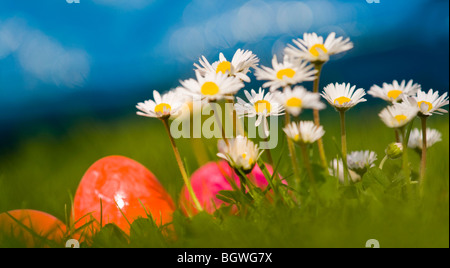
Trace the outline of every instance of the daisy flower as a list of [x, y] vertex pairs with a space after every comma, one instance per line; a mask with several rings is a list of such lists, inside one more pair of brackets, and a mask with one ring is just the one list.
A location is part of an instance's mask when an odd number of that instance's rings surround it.
[[301, 121], [298, 123], [292, 122], [282, 129], [286, 133], [287, 137], [293, 140], [298, 143], [303, 144], [311, 144], [324, 136], [325, 132], [322, 126], [316, 126], [313, 121]]
[[371, 151], [354, 151], [349, 154], [347, 159], [348, 163], [348, 167], [349, 169], [354, 171], [360, 175], [361, 176], [370, 168], [375, 166], [374, 162], [377, 160], [377, 155], [375, 152]]
[[236, 113], [242, 117], [244, 116], [249, 117], [257, 117], [255, 124], [256, 128], [263, 123], [263, 128], [267, 136], [268, 134], [268, 127], [266, 118], [270, 116], [278, 116], [284, 114], [284, 109], [282, 105], [277, 102], [273, 94], [269, 92], [266, 95], [264, 90], [260, 87], [258, 94], [252, 89], [250, 94], [248, 91], [244, 91], [245, 95], [249, 102], [248, 103], [238, 97], [235, 106]]
[[325, 108], [325, 104], [320, 101], [320, 95], [317, 93], [313, 93], [308, 91], [302, 86], [295, 86], [292, 90], [291, 87], [285, 87], [283, 92], [278, 92], [275, 96], [279, 103], [280, 103], [284, 106], [286, 111], [290, 114], [294, 116], [298, 116], [303, 109], [314, 109], [321, 110]]
[[218, 157], [225, 159], [229, 163], [231, 167], [242, 170], [244, 173], [248, 173], [252, 171], [263, 151], [263, 150], [259, 151], [258, 145], [255, 145], [251, 140], [247, 139], [247, 137], [239, 135], [236, 138], [228, 140], [228, 145], [222, 140], [220, 140], [218, 146], [219, 150]]
[[154, 90], [153, 93], [153, 100], [148, 100], [137, 104], [136, 107], [138, 110], [137, 115], [156, 118], [167, 118], [177, 116], [180, 112], [183, 106], [184, 102], [184, 96], [175, 93], [175, 91], [170, 91], [166, 93], [161, 96], [158, 91]]
[[353, 48], [353, 44], [348, 37], [346, 40], [341, 37], [336, 38], [336, 34], [332, 31], [327, 38], [324, 43], [323, 37], [319, 37], [316, 33], [305, 33], [302, 39], [294, 39], [293, 42], [295, 46], [288, 44], [288, 46], [285, 50], [285, 54], [286, 54], [294, 58], [297, 58], [308, 61], [312, 63], [323, 63], [328, 61], [330, 56], [336, 54], [347, 51]]
[[361, 102], [368, 101], [362, 97], [366, 95], [363, 88], [359, 88], [355, 92], [356, 86], [351, 87], [350, 83], [346, 84], [345, 83], [341, 84], [337, 83], [335, 84], [330, 84], [324, 88], [324, 92], [320, 95], [327, 100], [329, 104], [335, 107], [339, 111], [345, 111], [351, 108], [357, 104]]
[[200, 73], [201, 75], [205, 75], [210, 72], [215, 73], [221, 73], [236, 77], [246, 82], [250, 82], [250, 79], [247, 75], [251, 68], [256, 68], [259, 62], [259, 58], [249, 50], [245, 50], [238, 49], [235, 53], [230, 63], [221, 52], [219, 55], [219, 61], [215, 62], [211, 65], [203, 55], [199, 61], [200, 65], [194, 63], [194, 65]]
[[421, 89], [421, 85], [417, 84], [418, 83], [413, 84], [413, 80], [410, 80], [407, 84], [405, 80], [403, 80], [400, 85], [395, 79], [392, 84], [384, 83], [381, 88], [377, 85], [372, 86], [370, 90], [366, 92], [374, 97], [379, 98], [392, 103], [397, 102], [403, 98], [403, 96], [411, 96], [416, 95], [417, 91]]
[[427, 93], [421, 90], [418, 91], [416, 96], [413, 97], [419, 109], [419, 114], [425, 116], [430, 116], [433, 114], [437, 114], [448, 113], [447, 111], [441, 108], [442, 107], [449, 104], [449, 100], [447, 92], [440, 96], [438, 91], [433, 91], [431, 88]]
[[161, 96], [159, 92], [155, 90], [153, 92], [153, 96], [154, 100], [148, 100], [142, 103], [138, 103], [136, 107], [139, 111], [136, 113], [139, 115], [149, 117], [159, 118], [165, 127], [167, 133], [179, 168], [184, 182], [189, 192], [196, 207], [201, 212], [202, 208], [193, 190], [185, 168], [173, 137], [170, 130], [168, 119], [172, 117], [179, 116], [181, 112], [181, 110], [185, 103], [185, 94], [179, 94], [177, 89], [166, 93]]
[[400, 128], [404, 126], [408, 123], [417, 115], [418, 111], [417, 106], [411, 105], [407, 105], [406, 103], [396, 104], [387, 107], [380, 112], [379, 116], [386, 125], [391, 128]]
[[[422, 131], [416, 128], [411, 131], [408, 143], [408, 147], [414, 149], [422, 150], [423, 145], [422, 142]], [[427, 128], [426, 133], [426, 140], [427, 140], [426, 144], [427, 148], [431, 147], [433, 145], [438, 142], [442, 141], [442, 136], [440, 132], [434, 129]]]
[[[337, 177], [342, 184], [345, 184], [344, 173], [344, 165], [341, 159], [337, 160], [338, 159], [334, 159], [330, 162], [329, 175]], [[361, 176], [352, 170], [349, 170], [349, 176], [354, 183], [355, 183], [361, 180]]]
[[315, 80], [317, 71], [318, 70], [314, 70], [312, 65], [308, 65], [308, 62], [304, 61], [292, 60], [289, 56], [284, 56], [283, 62], [281, 63], [278, 62], [276, 55], [273, 56], [272, 63], [272, 68], [264, 66], [256, 69], [255, 74], [257, 80], [268, 80], [268, 82], [264, 83], [262, 87], [269, 87], [271, 92], [279, 88], [293, 85], [307, 81], [311, 81]]
[[240, 89], [244, 87], [243, 82], [238, 78], [229, 76], [220, 72], [218, 73], [206, 73], [205, 76], [202, 76], [199, 71], [195, 71], [196, 79], [189, 79], [184, 81], [180, 81], [183, 89], [189, 94], [195, 96], [200, 96], [202, 100], [208, 102], [212, 102], [223, 99], [228, 98], [232, 98], [231, 94], [232, 95], [236, 94]]

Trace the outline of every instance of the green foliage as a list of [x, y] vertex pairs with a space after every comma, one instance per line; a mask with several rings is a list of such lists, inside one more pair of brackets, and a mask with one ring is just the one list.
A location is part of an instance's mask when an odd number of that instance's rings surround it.
[[[125, 233], [112, 223], [103, 226], [88, 243], [82, 243], [82, 247], [305, 247], [364, 247], [367, 239], [378, 239], [382, 247], [449, 247], [449, 210], [448, 121], [430, 120], [430, 127], [436, 128], [443, 133], [443, 141], [429, 149], [427, 177], [423, 199], [418, 196], [417, 184], [420, 156], [413, 151], [409, 152], [410, 167], [412, 171], [412, 184], [408, 183], [402, 172], [402, 159], [387, 160], [382, 170], [377, 167], [369, 168], [360, 181], [345, 187], [319, 165], [316, 149], [312, 148], [312, 167], [317, 186], [317, 196], [313, 192], [305, 171], [302, 166], [300, 185], [295, 184], [286, 149], [277, 148], [271, 152], [277, 161], [275, 169], [289, 185], [285, 186], [277, 176], [270, 176], [262, 165], [263, 171], [272, 184], [265, 192], [245, 181], [246, 190], [221, 191], [217, 197], [230, 205], [221, 207], [212, 215], [202, 212], [189, 219], [179, 209], [174, 213], [172, 223], [161, 227], [149, 217], [131, 220], [130, 234]], [[0, 156], [0, 212], [22, 208], [39, 209], [65, 220], [65, 205], [70, 206], [71, 199], [67, 192], [74, 196], [79, 181], [89, 166], [100, 158], [109, 155], [124, 155], [140, 162], [154, 173], [173, 198], [176, 204], [183, 183], [162, 126], [153, 125], [144, 119], [127, 119], [122, 121], [108, 124], [94, 123], [73, 126], [59, 140], [47, 131], [27, 140], [13, 152]], [[386, 145], [392, 142], [393, 135], [374, 118], [358, 121], [360, 117], [348, 115], [349, 151], [368, 149], [378, 153], [378, 163], [383, 158]], [[327, 121], [325, 116], [322, 124], [328, 127], [324, 141], [329, 159], [340, 151], [333, 143], [333, 137], [339, 137], [339, 127], [335, 120]], [[176, 140], [191, 173], [199, 167], [189, 140]], [[0, 234], [0, 247], [22, 247], [19, 241]], [[216, 140], [203, 140], [208, 150], [214, 151]], [[50, 245], [58, 248], [65, 245]]]

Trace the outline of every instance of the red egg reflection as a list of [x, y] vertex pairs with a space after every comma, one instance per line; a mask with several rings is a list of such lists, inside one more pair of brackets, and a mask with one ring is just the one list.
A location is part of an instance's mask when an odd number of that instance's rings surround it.
[[[56, 245], [61, 245], [66, 229], [66, 227], [64, 223], [55, 217], [51, 215], [41, 211], [26, 209], [22, 209], [18, 210], [14, 210], [0, 214], [0, 235], [7, 239], [13, 239], [22, 243], [27, 247], [48, 247]], [[52, 244], [53, 242], [57, 244]]]
[[[131, 223], [138, 217], [147, 217], [146, 211], [151, 214], [157, 225], [170, 222], [175, 208], [173, 200], [165, 190], [157, 179], [149, 170], [139, 163], [131, 159], [121, 156], [108, 156], [97, 161], [87, 170], [82, 179], [77, 190], [74, 200], [74, 215], [75, 221], [89, 213], [96, 219], [95, 227], [97, 228], [101, 218], [103, 224], [114, 223], [124, 231], [129, 232], [129, 224], [127, 220]], [[76, 227], [80, 227], [90, 219], [90, 215], [76, 224]], [[102, 215], [100, 215], [100, 199], [102, 204]]]
[[[193, 173], [191, 177], [191, 184], [198, 199], [204, 210], [209, 213], [212, 213], [225, 202], [216, 197], [219, 191], [224, 190], [233, 190], [227, 179], [232, 177], [238, 186], [240, 185], [238, 177], [226, 161], [220, 161], [218, 162], [211, 162], [204, 165]], [[192, 200], [185, 186], [183, 187], [180, 198], [180, 206], [187, 215], [187, 211], [192, 214], [196, 214], [198, 212], [193, 205]], [[263, 189], [267, 187], [268, 183], [260, 168], [256, 165], [252, 171], [248, 176], [251, 181], [257, 186]], [[266, 165], [270, 174], [272, 174], [273, 170], [271, 166]]]

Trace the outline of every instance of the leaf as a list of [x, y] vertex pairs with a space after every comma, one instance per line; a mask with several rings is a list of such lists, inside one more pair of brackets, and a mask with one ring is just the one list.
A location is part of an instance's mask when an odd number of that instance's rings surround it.
[[243, 193], [239, 191], [224, 190], [220, 190], [216, 196], [216, 197], [225, 202], [233, 204], [233, 203], [237, 203], [248, 204], [253, 200], [251, 196], [247, 193]]
[[128, 246], [128, 238], [126, 234], [115, 224], [109, 223], [104, 226], [99, 232], [97, 232], [93, 238], [93, 242], [92, 247], [97, 248], [125, 247]]
[[392, 182], [386, 175], [382, 170], [377, 167], [373, 167], [368, 170], [363, 176], [362, 180], [363, 188], [380, 187], [384, 188], [385, 189], [390, 186]]
[[149, 218], [138, 218], [132, 223], [130, 231], [130, 244], [134, 247], [165, 247], [166, 245], [164, 237], [161, 232], [160, 228]]

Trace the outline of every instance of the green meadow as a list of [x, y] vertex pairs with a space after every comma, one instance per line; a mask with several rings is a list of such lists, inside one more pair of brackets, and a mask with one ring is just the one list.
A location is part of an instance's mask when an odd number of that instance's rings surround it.
[[[314, 197], [308, 194], [304, 204], [295, 206], [266, 202], [256, 204], [254, 209], [244, 215], [210, 214], [202, 213], [190, 218], [184, 216], [180, 211], [176, 211], [170, 228], [176, 232], [176, 239], [167, 239], [160, 231], [166, 227], [157, 228], [148, 217], [133, 222], [131, 236], [125, 235], [112, 225], [105, 226], [97, 235], [91, 245], [82, 244], [83, 247], [305, 247], [365, 247], [366, 240], [377, 239], [382, 247], [449, 247], [449, 126], [448, 115], [434, 115], [428, 119], [428, 126], [442, 132], [442, 140], [428, 150], [427, 172], [423, 198], [417, 196], [417, 184], [412, 184], [407, 194], [401, 182], [401, 159], [387, 161], [382, 171], [376, 168], [368, 171], [361, 181], [349, 187], [342, 187], [335, 178], [321, 173], [315, 144], [311, 152], [318, 178], [318, 192], [324, 203], [315, 202]], [[65, 221], [71, 204], [71, 200], [84, 173], [96, 160], [109, 155], [122, 155], [140, 162], [154, 174], [177, 204], [183, 183], [169, 140], [162, 125], [158, 120], [139, 117], [132, 114], [112, 120], [100, 120], [88, 119], [70, 124], [55, 132], [51, 125], [41, 125], [26, 136], [12, 149], [0, 156], [0, 212], [21, 208], [41, 210]], [[348, 151], [365, 150], [374, 150], [378, 154], [377, 166], [383, 158], [386, 146], [395, 140], [394, 132], [383, 124], [377, 115], [381, 108], [370, 107], [371, 98], [362, 108], [351, 110], [347, 113], [347, 133]], [[326, 153], [329, 161], [339, 155], [340, 141], [339, 116], [330, 106], [322, 114], [321, 122], [326, 132], [324, 138]], [[293, 185], [292, 169], [285, 137], [280, 129], [278, 146], [272, 153], [278, 165], [278, 171], [287, 181], [289, 185]], [[196, 144], [189, 139], [177, 139], [181, 154], [185, 160], [190, 174], [200, 167], [194, 152]], [[202, 140], [210, 161], [217, 161], [217, 139]], [[417, 179], [421, 158], [415, 151], [409, 150], [413, 180]], [[0, 238], [0, 247], [21, 246], [14, 241]], [[310, 110], [301, 114], [301, 120], [313, 118]], [[415, 118], [414, 127], [420, 127], [420, 120]], [[303, 163], [300, 156], [299, 164], [304, 175]]]

